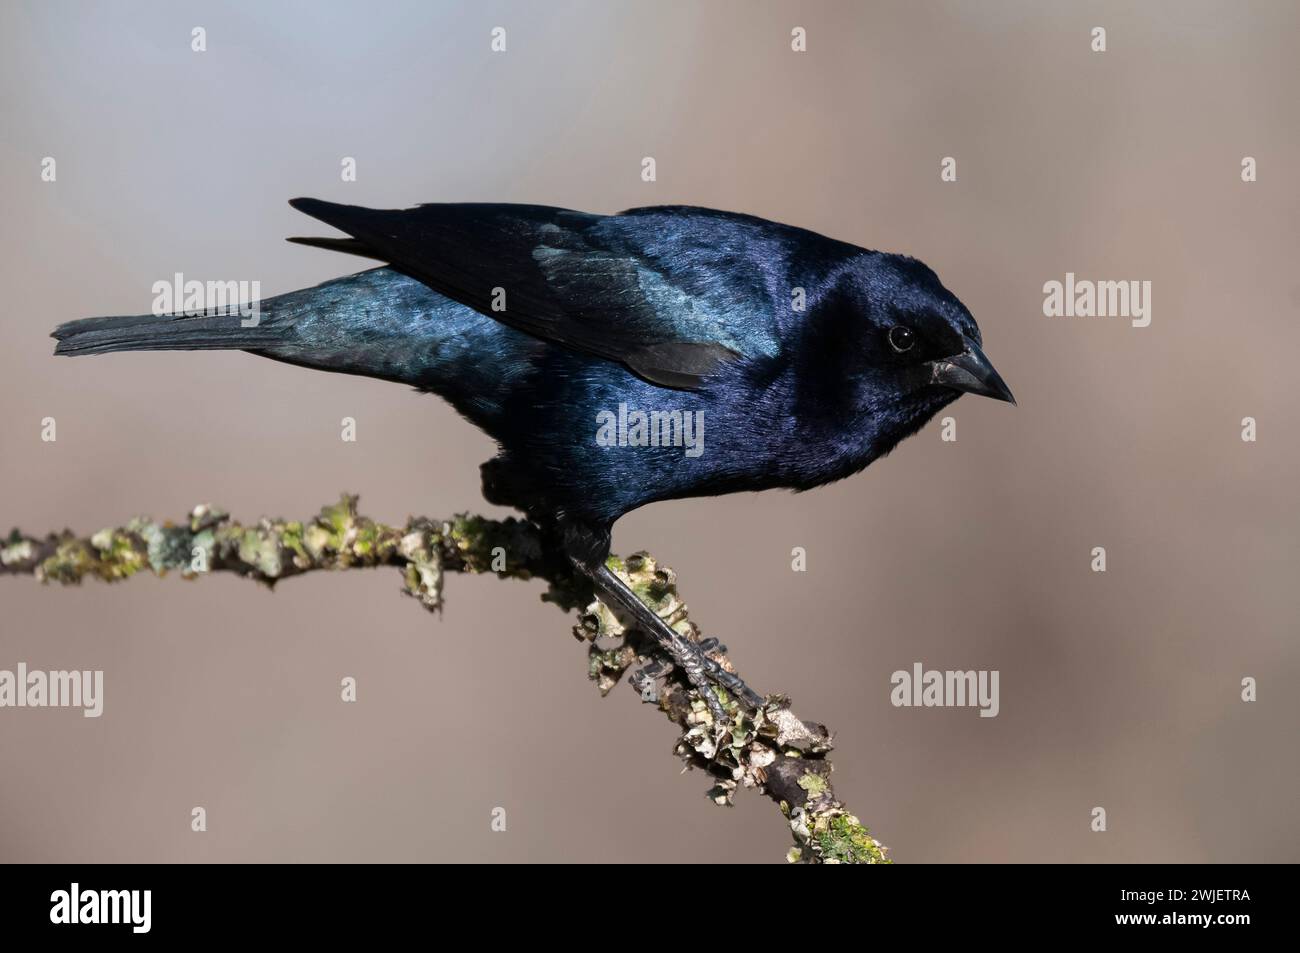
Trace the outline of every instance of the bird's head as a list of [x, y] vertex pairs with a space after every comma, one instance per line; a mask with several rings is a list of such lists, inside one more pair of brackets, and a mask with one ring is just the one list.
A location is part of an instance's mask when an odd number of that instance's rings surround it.
[[981, 332], [969, 310], [940, 281], [932, 270], [914, 258], [868, 251], [840, 272], [820, 304], [821, 313], [809, 325], [820, 340], [818, 350], [829, 365], [842, 408], [876, 423], [874, 439], [880, 452], [885, 452], [902, 439], [916, 431], [939, 410], [965, 392], [1015, 403], [1013, 394], [983, 352]]

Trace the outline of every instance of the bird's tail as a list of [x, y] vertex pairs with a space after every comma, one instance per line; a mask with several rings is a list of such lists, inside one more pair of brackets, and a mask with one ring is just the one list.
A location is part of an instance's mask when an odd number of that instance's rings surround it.
[[174, 314], [94, 317], [67, 322], [58, 326], [51, 334], [58, 341], [54, 354], [73, 356], [129, 351], [252, 349], [272, 346], [284, 339], [285, 327], [270, 319], [266, 306], [272, 302], [261, 302], [258, 309], [249, 314], [233, 310], [227, 313]]
[[[57, 327], [51, 334], [57, 339], [56, 354], [74, 356], [129, 351], [240, 350], [296, 365], [397, 381], [420, 387], [451, 389], [467, 378], [490, 378], [519, 363], [519, 354], [502, 352], [497, 339], [503, 326], [434, 292], [419, 281], [388, 268], [377, 268], [262, 300], [237, 312], [97, 317], [71, 321]], [[490, 365], [484, 359], [468, 360], [474, 339], [489, 343], [500, 352], [500, 364]]]

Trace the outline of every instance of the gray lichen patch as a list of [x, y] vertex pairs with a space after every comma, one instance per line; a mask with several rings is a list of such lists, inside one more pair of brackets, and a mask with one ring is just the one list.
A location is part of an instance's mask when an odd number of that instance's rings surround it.
[[193, 553], [196, 537], [188, 528], [157, 524], [149, 520], [137, 519], [127, 527], [143, 540], [146, 546], [146, 558], [150, 569], [160, 575], [170, 570], [188, 571], [193, 562]]
[[0, 546], [0, 564], [7, 567], [23, 565], [32, 561], [37, 553], [37, 547], [35, 543], [17, 535], [17, 530], [14, 530], [9, 540]]
[[398, 551], [406, 561], [404, 573], [404, 592], [418, 600], [427, 610], [439, 610], [442, 605], [443, 573], [441, 551], [432, 544], [428, 530], [424, 528], [417, 528], [402, 536], [398, 543]]

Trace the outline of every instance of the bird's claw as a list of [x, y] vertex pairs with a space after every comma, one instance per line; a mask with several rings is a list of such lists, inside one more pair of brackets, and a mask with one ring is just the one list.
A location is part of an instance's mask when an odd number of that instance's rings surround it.
[[[764, 704], [764, 699], [746, 685], [739, 675], [724, 668], [715, 660], [709, 657], [709, 652], [726, 650], [716, 639], [710, 638], [697, 644], [684, 639], [675, 646], [664, 648], [674, 657], [675, 666], [681, 669], [687, 680], [697, 690], [716, 722], [727, 722], [729, 718], [715, 688], [720, 687], [745, 707], [755, 709]], [[629, 681], [644, 701], [657, 704], [660, 696], [658, 682], [671, 674], [674, 664], [656, 658], [632, 674]]]
[[[653, 640], [671, 663], [681, 669], [687, 680], [698, 692], [716, 722], [725, 724], [730, 720], [715, 687], [725, 690], [740, 705], [753, 709], [761, 707], [765, 700], [748, 687], [740, 677], [709, 656], [710, 652], [725, 652], [725, 647], [712, 638], [696, 643], [676, 630], [603, 563], [592, 566], [582, 556], [570, 553], [570, 560], [577, 569], [592, 580], [598, 597], [612, 610], [617, 606], [625, 614], [626, 624], [633, 625]], [[645, 701], [658, 701], [658, 688], [654, 681], [663, 674], [662, 670], [648, 666], [631, 678], [631, 683]]]

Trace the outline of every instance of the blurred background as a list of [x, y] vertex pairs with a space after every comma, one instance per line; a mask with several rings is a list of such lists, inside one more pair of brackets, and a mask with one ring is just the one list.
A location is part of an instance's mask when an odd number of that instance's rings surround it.
[[[901, 861], [1300, 861], [1296, 728], [1300, 720], [1300, 535], [1296, 389], [1300, 10], [1281, 3], [644, 2], [620, 3], [7, 3], [0, 7], [0, 529], [93, 531], [143, 512], [176, 519], [208, 500], [241, 517], [308, 517], [349, 489], [376, 520], [482, 511], [477, 466], [494, 448], [442, 402], [391, 384], [294, 368], [239, 353], [131, 354], [73, 361], [51, 357], [50, 328], [78, 316], [148, 312], [157, 279], [259, 280], [267, 297], [359, 269], [357, 260], [284, 243], [287, 235], [329, 233], [285, 205], [298, 194], [387, 208], [431, 201], [515, 201], [611, 212], [635, 205], [686, 203], [744, 211], [926, 261], [970, 308], [1020, 407], [967, 397], [950, 408], [959, 439], [943, 443], [938, 420], [859, 476], [802, 496], [778, 492], [652, 505], [617, 525], [615, 552], [647, 549], [677, 570], [694, 619], [725, 643], [752, 686], [792, 694], [798, 713], [835, 729], [835, 790]], [[622, 686], [600, 700], [565, 615], [538, 601], [542, 585], [449, 575], [441, 621], [401, 596], [393, 571], [292, 579], [273, 594], [237, 578], [137, 580], [68, 590], [0, 578], [0, 668], [104, 669], [106, 711], [0, 709], [0, 861], [781, 861], [790, 839], [772, 803], [743, 791], [730, 811], [706, 802], [707, 777], [678, 773], [673, 728]], [[1001, 713], [892, 707], [889, 674], [913, 666], [1000, 671]], [[1043, 316], [1043, 283], [1078, 278], [1152, 281], [1152, 322]], [[342, 677], [358, 679], [358, 702], [339, 701]], [[207, 833], [189, 831], [193, 806], [207, 809]], [[339, 440], [342, 417], [357, 419], [357, 443]], [[1258, 182], [1241, 181], [1242, 157], [1257, 158]], [[939, 180], [943, 157], [957, 159], [957, 182]], [[1244, 677], [1258, 679], [1258, 701], [1240, 700]], [[1244, 416], [1258, 419], [1258, 441], [1242, 442]], [[657, 182], [641, 181], [642, 157], [656, 158]], [[43, 417], [57, 419], [57, 442], [40, 440]], [[807, 549], [807, 572], [790, 570], [794, 546]], [[1095, 546], [1107, 548], [1107, 572], [1090, 570]], [[356, 158], [356, 182], [340, 181], [343, 157]], [[1107, 28], [1107, 52], [1091, 51], [1095, 26]], [[806, 29], [807, 52], [791, 51], [792, 28]], [[496, 26], [506, 28], [506, 53], [489, 49]], [[506, 809], [507, 831], [490, 830], [493, 808]], [[57, 181], [40, 179], [45, 156], [56, 158]]]

